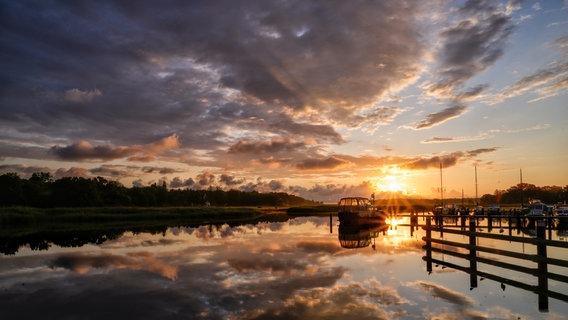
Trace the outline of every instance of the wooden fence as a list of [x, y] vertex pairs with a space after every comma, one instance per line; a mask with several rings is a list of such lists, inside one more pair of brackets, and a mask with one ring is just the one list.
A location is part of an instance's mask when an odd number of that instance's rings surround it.
[[[410, 214], [412, 215], [397, 215], [398, 218], [405, 216], [410, 217], [410, 224], [405, 224], [413, 228], [420, 227], [424, 229], [426, 234], [423, 238], [425, 254], [423, 259], [426, 263], [426, 272], [432, 272], [432, 264], [453, 268], [468, 273], [470, 277], [470, 285], [472, 289], [477, 287], [478, 277], [485, 278], [500, 282], [502, 286], [508, 285], [533, 292], [538, 295], [538, 304], [539, 310], [544, 312], [548, 311], [548, 297], [568, 302], [568, 295], [564, 292], [556, 292], [548, 289], [549, 280], [568, 283], [568, 249], [568, 242], [552, 240], [552, 230], [561, 230], [563, 221], [548, 219], [529, 219], [517, 217], [505, 216], [481, 217], [477, 216], [434, 216]], [[528, 281], [513, 280], [497, 273], [508, 270], [519, 272], [536, 279], [536, 286]], [[536, 247], [535, 254], [498, 249], [512, 247], [507, 243], [519, 243]], [[490, 247], [477, 245], [479, 239], [489, 239], [503, 244], [495, 247]], [[454, 257], [465, 264], [449, 262], [433, 257], [433, 253]], [[462, 235], [462, 241], [457, 240], [444, 240], [444, 234]], [[548, 255], [549, 248], [560, 248], [554, 250], [562, 253], [555, 258]], [[522, 266], [515, 262], [515, 259], [532, 262], [532, 267]], [[523, 234], [519, 235], [520, 230], [531, 230], [535, 230], [527, 237]], [[498, 267], [498, 271], [489, 272], [485, 270], [486, 266]], [[548, 271], [549, 266], [563, 270], [562, 273]], [[490, 232], [496, 226], [502, 233], [498, 234]], [[440, 237], [434, 237], [432, 233], [438, 233]], [[498, 259], [494, 256], [507, 257], [503, 259]], [[504, 229], [508, 229], [508, 234], [504, 234]], [[419, 223], [419, 218], [422, 218], [423, 223]], [[516, 230], [517, 235], [512, 234]]]

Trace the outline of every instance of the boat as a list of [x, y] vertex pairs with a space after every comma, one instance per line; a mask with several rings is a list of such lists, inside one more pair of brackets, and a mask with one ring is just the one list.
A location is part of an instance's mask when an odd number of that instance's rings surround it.
[[338, 205], [338, 215], [340, 222], [351, 223], [380, 222], [384, 222], [387, 216], [385, 212], [372, 204], [368, 198], [362, 197], [346, 197], [339, 200]]
[[526, 216], [533, 217], [540, 217], [547, 216], [551, 214], [551, 212], [549, 212], [549, 206], [544, 203], [540, 201], [536, 200], [536, 201], [530, 203], [523, 211], [526, 215]]
[[558, 206], [556, 210], [557, 217], [558, 216], [564, 217], [568, 216], [568, 206]]
[[492, 205], [494, 206], [490, 206], [487, 210], [487, 215], [499, 215], [500, 211], [500, 206], [498, 205]]
[[485, 208], [482, 206], [481, 205], [477, 205], [472, 211], [473, 215], [476, 216], [484, 216], [485, 212]]

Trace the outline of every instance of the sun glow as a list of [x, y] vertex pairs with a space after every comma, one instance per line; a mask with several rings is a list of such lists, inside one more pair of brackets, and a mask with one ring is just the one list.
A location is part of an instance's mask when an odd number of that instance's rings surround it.
[[379, 191], [387, 192], [396, 193], [408, 194], [407, 189], [404, 183], [397, 176], [393, 175], [387, 175], [380, 179], [380, 181], [376, 183], [376, 186]]

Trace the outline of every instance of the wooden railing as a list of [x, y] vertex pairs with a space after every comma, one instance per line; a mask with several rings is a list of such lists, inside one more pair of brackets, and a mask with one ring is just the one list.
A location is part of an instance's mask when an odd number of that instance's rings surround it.
[[[410, 224], [411, 228], [421, 227], [425, 230], [424, 243], [426, 270], [431, 273], [433, 264], [452, 268], [468, 273], [470, 277], [470, 289], [477, 288], [478, 276], [500, 282], [502, 286], [508, 285], [533, 292], [538, 295], [538, 306], [540, 311], [548, 312], [548, 297], [568, 302], [568, 295], [564, 292], [549, 291], [548, 280], [568, 283], [568, 268], [568, 256], [568, 242], [552, 240], [551, 231], [557, 229], [558, 221], [546, 218], [530, 220], [521, 217], [501, 216], [486, 217], [462, 216], [399, 215], [396, 217], [406, 216], [410, 217]], [[522, 252], [512, 251], [477, 245], [478, 239], [490, 239], [494, 241], [502, 241], [504, 245], [496, 247], [508, 247], [508, 243], [523, 243], [536, 248], [536, 254], [529, 254]], [[537, 280], [535, 286], [526, 282], [510, 279], [505, 276], [483, 270], [487, 266], [494, 266], [503, 271], [511, 270], [525, 274]], [[452, 256], [466, 265], [441, 260], [432, 256], [433, 253]], [[512, 232], [516, 229], [518, 233], [523, 228], [534, 228], [534, 236], [528, 237], [521, 235], [513, 236]], [[463, 235], [463, 241], [444, 240], [444, 234]], [[561, 254], [556, 257], [548, 257], [548, 248], [560, 248]], [[533, 267], [521, 266], [514, 263], [515, 259], [533, 262]], [[493, 227], [498, 227], [500, 231], [509, 230], [508, 234], [502, 234], [490, 233]], [[563, 269], [562, 273], [548, 272], [548, 266]], [[496, 260], [495, 255], [505, 257], [508, 262]], [[439, 233], [439, 238], [433, 236], [433, 233]], [[418, 222], [422, 218], [423, 224]]]

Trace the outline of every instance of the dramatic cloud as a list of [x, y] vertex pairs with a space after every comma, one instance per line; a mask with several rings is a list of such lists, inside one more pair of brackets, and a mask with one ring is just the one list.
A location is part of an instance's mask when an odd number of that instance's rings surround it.
[[385, 125], [392, 122], [399, 114], [403, 112], [402, 108], [382, 106], [380, 107], [376, 107], [369, 110], [365, 110], [358, 114], [347, 115], [345, 119], [340, 122], [345, 125], [351, 128], [360, 128], [366, 131], [372, 132], [382, 125]]
[[458, 19], [440, 34], [443, 44], [437, 55], [437, 61], [440, 61], [434, 81], [426, 83], [423, 87], [426, 93], [438, 99], [446, 100], [455, 105], [441, 111], [429, 114], [426, 119], [420, 120], [414, 129], [423, 129], [438, 125], [450, 119], [460, 116], [466, 112], [467, 108], [463, 103], [474, 99], [487, 88], [486, 84], [481, 85], [462, 91], [466, 82], [495, 63], [498, 58], [502, 56], [507, 41], [514, 29], [510, 15], [512, 9], [518, 8], [518, 5], [509, 6], [506, 12], [501, 11], [497, 3], [489, 1], [466, 1], [463, 6], [456, 11]]
[[174, 134], [157, 142], [141, 146], [126, 147], [124, 146], [115, 147], [106, 145], [100, 146], [93, 146], [88, 141], [84, 141], [65, 147], [60, 147], [56, 146], [52, 147], [50, 151], [58, 157], [64, 160], [73, 160], [77, 161], [88, 160], [110, 160], [122, 158], [127, 158], [134, 161], [148, 161], [153, 159], [154, 155], [161, 152], [179, 147], [178, 137]]
[[59, 147], [55, 146], [50, 150], [61, 159], [72, 160], [82, 160], [93, 159], [108, 160], [127, 157], [139, 151], [126, 147], [97, 146], [93, 146], [87, 141], [81, 141], [81, 142], [65, 147]]
[[270, 141], [248, 142], [240, 141], [230, 147], [228, 153], [253, 153], [257, 154], [268, 153], [272, 154], [289, 151], [294, 151], [305, 146], [305, 143], [301, 142], [291, 142], [290, 139], [274, 139]]
[[414, 159], [410, 160], [405, 163], [401, 164], [401, 167], [406, 169], [413, 170], [424, 170], [430, 168], [437, 168], [441, 165], [446, 168], [451, 167], [455, 165], [460, 161], [472, 159], [482, 154], [487, 153], [495, 152], [498, 148], [486, 148], [484, 149], [479, 149], [468, 151], [464, 151], [454, 152], [447, 155], [419, 158]]
[[416, 129], [425, 129], [437, 125], [454, 118], [458, 117], [467, 111], [467, 106], [452, 106], [454, 107], [449, 107], [441, 111], [433, 113], [428, 114], [427, 118], [422, 120], [416, 125]]
[[334, 169], [338, 167], [348, 165], [349, 163], [348, 161], [335, 157], [329, 157], [324, 159], [307, 159], [297, 164], [296, 167], [301, 170], [309, 170], [330, 169]]
[[[55, 177], [99, 175], [137, 186], [166, 182], [171, 188], [235, 188], [241, 190], [297, 190], [316, 197], [317, 191], [327, 192], [325, 185], [358, 189], [359, 184], [381, 174], [383, 166], [411, 163], [422, 154], [444, 154], [483, 146], [476, 143], [493, 137], [499, 144], [523, 153], [508, 131], [549, 123], [553, 139], [561, 140], [559, 129], [566, 114], [559, 101], [566, 92], [567, 76], [565, 19], [561, 4], [541, 2], [526, 6], [519, 1], [363, 1], [272, 1], [242, 0], [167, 2], [110, 0], [101, 2], [31, 1], [2, 1], [0, 17], [2, 67], [0, 74], [0, 170], [11, 170], [29, 176], [31, 171], [51, 172]], [[447, 126], [451, 131], [436, 131], [456, 117], [465, 124], [476, 123], [476, 128]], [[499, 165], [518, 158], [500, 154]], [[535, 111], [546, 98], [548, 112]], [[479, 103], [498, 104], [498, 107], [480, 107]], [[215, 177], [196, 177], [206, 171]], [[564, 159], [557, 155], [548, 159]]]
[[470, 136], [448, 137], [435, 137], [423, 140], [421, 143], [444, 143], [455, 142], [474, 141], [478, 141], [487, 139], [493, 136], [494, 134], [499, 132], [499, 130], [490, 130], [486, 132], [482, 132], [474, 136]]
[[422, 142], [425, 143], [437, 143], [452, 142], [456, 140], [453, 138], [448, 138], [436, 137], [432, 137], [434, 138], [427, 139]]
[[64, 96], [65, 100], [78, 103], [89, 102], [94, 98], [98, 96], [102, 95], [101, 91], [97, 89], [90, 91], [82, 91], [76, 88], [74, 88], [66, 91]]
[[[444, 42], [438, 55], [440, 62], [438, 80], [427, 87], [427, 93], [441, 97], [454, 99], [460, 94], [456, 91], [462, 88], [465, 82], [478, 73], [485, 70], [491, 65], [502, 55], [504, 47], [513, 30], [513, 26], [508, 12], [502, 12], [496, 3], [489, 1], [466, 1], [463, 6], [457, 10], [458, 20], [440, 34]], [[468, 96], [475, 92], [479, 93], [483, 87], [471, 90]]]
[[[3, 48], [10, 53], [3, 75], [2, 114], [16, 124], [26, 117], [50, 125], [49, 134], [55, 136], [64, 128], [76, 138], [111, 141], [116, 145], [132, 145], [173, 131], [178, 133], [188, 147], [216, 147], [225, 134], [213, 128], [233, 127], [255, 131], [271, 131], [282, 135], [297, 134], [339, 142], [341, 138], [330, 125], [306, 123], [296, 116], [278, 120], [291, 115], [293, 110], [311, 109], [319, 111], [319, 121], [330, 118], [343, 123], [344, 115], [367, 109], [387, 92], [395, 91], [416, 80], [421, 68], [419, 64], [424, 51], [419, 32], [421, 1], [385, 3], [381, 2], [331, 3], [324, 1], [307, 4], [299, 1], [260, 4], [255, 1], [241, 1], [237, 9], [231, 1], [212, 4], [208, 3], [164, 4], [160, 6], [161, 15], [155, 15], [155, 4], [145, 1], [133, 3], [110, 1], [108, 5], [51, 3], [42, 8], [40, 3], [5, 4], [2, 16]], [[100, 156], [106, 159], [114, 157], [117, 151], [100, 148]], [[28, 125], [27, 132], [40, 132], [46, 128]], [[371, 118], [389, 119], [389, 114], [370, 114]], [[224, 114], [212, 118], [215, 109]], [[265, 122], [248, 120], [264, 118]], [[69, 150], [69, 155], [81, 156]], [[59, 95], [64, 99], [51, 99]]]
[[219, 181], [223, 183], [228, 186], [231, 186], [238, 185], [244, 182], [244, 179], [239, 179], [233, 176], [223, 174], [219, 177]]
[[517, 81], [516, 81], [514, 85], [504, 88], [501, 93], [490, 98], [490, 104], [496, 104], [522, 94], [528, 91], [535, 89], [534, 92], [540, 97], [533, 100], [535, 101], [557, 95], [568, 89], [568, 62], [557, 63], [547, 68], [536, 71], [535, 73], [524, 77]]

